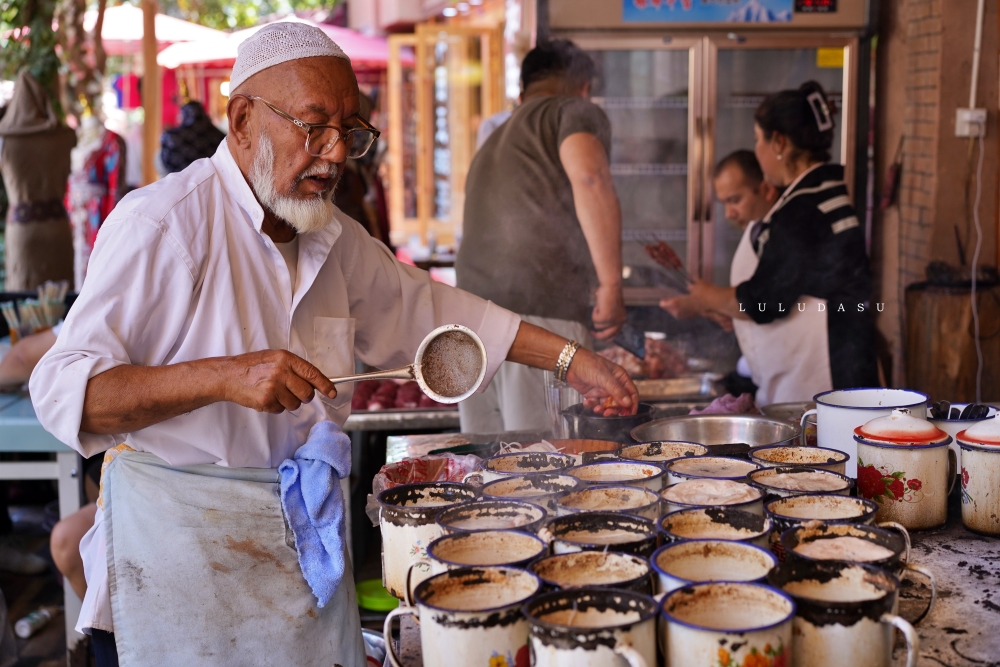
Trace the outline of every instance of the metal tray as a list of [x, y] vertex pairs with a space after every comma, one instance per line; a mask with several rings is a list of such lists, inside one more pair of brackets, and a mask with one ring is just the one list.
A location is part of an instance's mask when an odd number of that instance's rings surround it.
[[639, 393], [640, 400], [650, 402], [679, 401], [695, 399], [711, 399], [720, 395], [718, 383], [722, 376], [716, 373], [700, 373], [676, 378], [652, 380], [634, 380]]

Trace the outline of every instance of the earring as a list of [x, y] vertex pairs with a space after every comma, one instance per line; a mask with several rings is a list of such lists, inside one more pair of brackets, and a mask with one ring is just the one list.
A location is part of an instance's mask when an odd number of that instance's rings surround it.
[[783, 155], [779, 154], [776, 156], [777, 160], [781, 160], [783, 159]]

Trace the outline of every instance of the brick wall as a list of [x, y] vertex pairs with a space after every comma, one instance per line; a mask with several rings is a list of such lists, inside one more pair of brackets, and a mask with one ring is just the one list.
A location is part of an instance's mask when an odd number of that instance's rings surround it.
[[[969, 257], [973, 250], [968, 235], [972, 196], [968, 196], [976, 147], [954, 136], [955, 109], [968, 105], [976, 0], [884, 0], [880, 3], [879, 42], [877, 55], [876, 132], [876, 186], [878, 192], [903, 136], [903, 165], [897, 206], [876, 213], [873, 240], [873, 265], [876, 275], [877, 299], [886, 303], [885, 311], [879, 316], [878, 327], [892, 355], [891, 385], [905, 386], [903, 293], [908, 285], [924, 280], [927, 263], [938, 259], [957, 265], [960, 259], [953, 226], [957, 223]], [[996, 265], [997, 238], [996, 178], [997, 174], [997, 2], [988, 0], [980, 69], [978, 106], [989, 109], [983, 201], [980, 211], [985, 233], [983, 263]]]

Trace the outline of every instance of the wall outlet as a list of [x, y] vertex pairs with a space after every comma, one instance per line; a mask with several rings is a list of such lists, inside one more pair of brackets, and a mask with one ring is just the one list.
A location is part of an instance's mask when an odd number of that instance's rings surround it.
[[985, 133], [987, 117], [987, 110], [983, 108], [961, 108], [956, 110], [956, 118], [955, 131], [956, 137], [977, 137]]

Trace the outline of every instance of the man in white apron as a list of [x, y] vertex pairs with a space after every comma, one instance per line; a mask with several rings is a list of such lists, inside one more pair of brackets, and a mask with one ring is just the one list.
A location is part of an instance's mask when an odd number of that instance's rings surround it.
[[[284, 519], [276, 469], [295, 455], [322, 421], [342, 425], [350, 412], [350, 390], [337, 391], [327, 378], [353, 373], [356, 358], [378, 368], [396, 367], [411, 361], [422, 338], [438, 325], [458, 322], [478, 332], [488, 350], [487, 382], [504, 359], [546, 368], [568, 367], [567, 380], [594, 399], [611, 394], [620, 405], [637, 406], [637, 392], [622, 369], [486, 301], [430, 280], [426, 272], [405, 266], [332, 203], [343, 161], [365, 154], [379, 134], [359, 114], [359, 90], [348, 58], [320, 29], [299, 23], [274, 23], [241, 44], [232, 76], [228, 136], [213, 156], [125, 197], [101, 228], [85, 284], [59, 338], [32, 375], [30, 389], [38, 417], [48, 431], [86, 456], [114, 448], [106, 462], [95, 525], [81, 543], [88, 587], [77, 629], [92, 634], [99, 665], [148, 666], [234, 665], [362, 666], [365, 662], [350, 565], [342, 549], [328, 550], [333, 574], [344, 573], [329, 595], [319, 596], [315, 582], [302, 577], [310, 556], [299, 552], [293, 514]], [[334, 478], [350, 474], [341, 442], [330, 463]], [[339, 484], [330, 483], [327, 500], [337, 505]]]
[[[781, 402], [806, 401], [816, 394], [833, 388], [829, 373], [825, 316], [818, 312], [820, 299], [804, 295], [801, 300], [804, 305], [802, 313], [797, 310], [787, 317], [767, 324], [758, 324], [749, 319], [732, 318], [732, 325], [757, 390], [755, 401], [758, 407]], [[713, 183], [716, 196], [724, 206], [726, 218], [744, 231], [731, 263], [730, 285], [737, 285], [749, 279], [757, 269], [758, 257], [753, 246], [754, 233], [760, 234], [758, 223], [766, 217], [779, 199], [781, 192], [766, 180], [753, 150], [738, 150], [719, 161], [715, 168]], [[702, 304], [684, 296], [664, 301], [663, 307], [679, 317], [705, 316], [720, 319], [722, 314], [701, 312]]]

